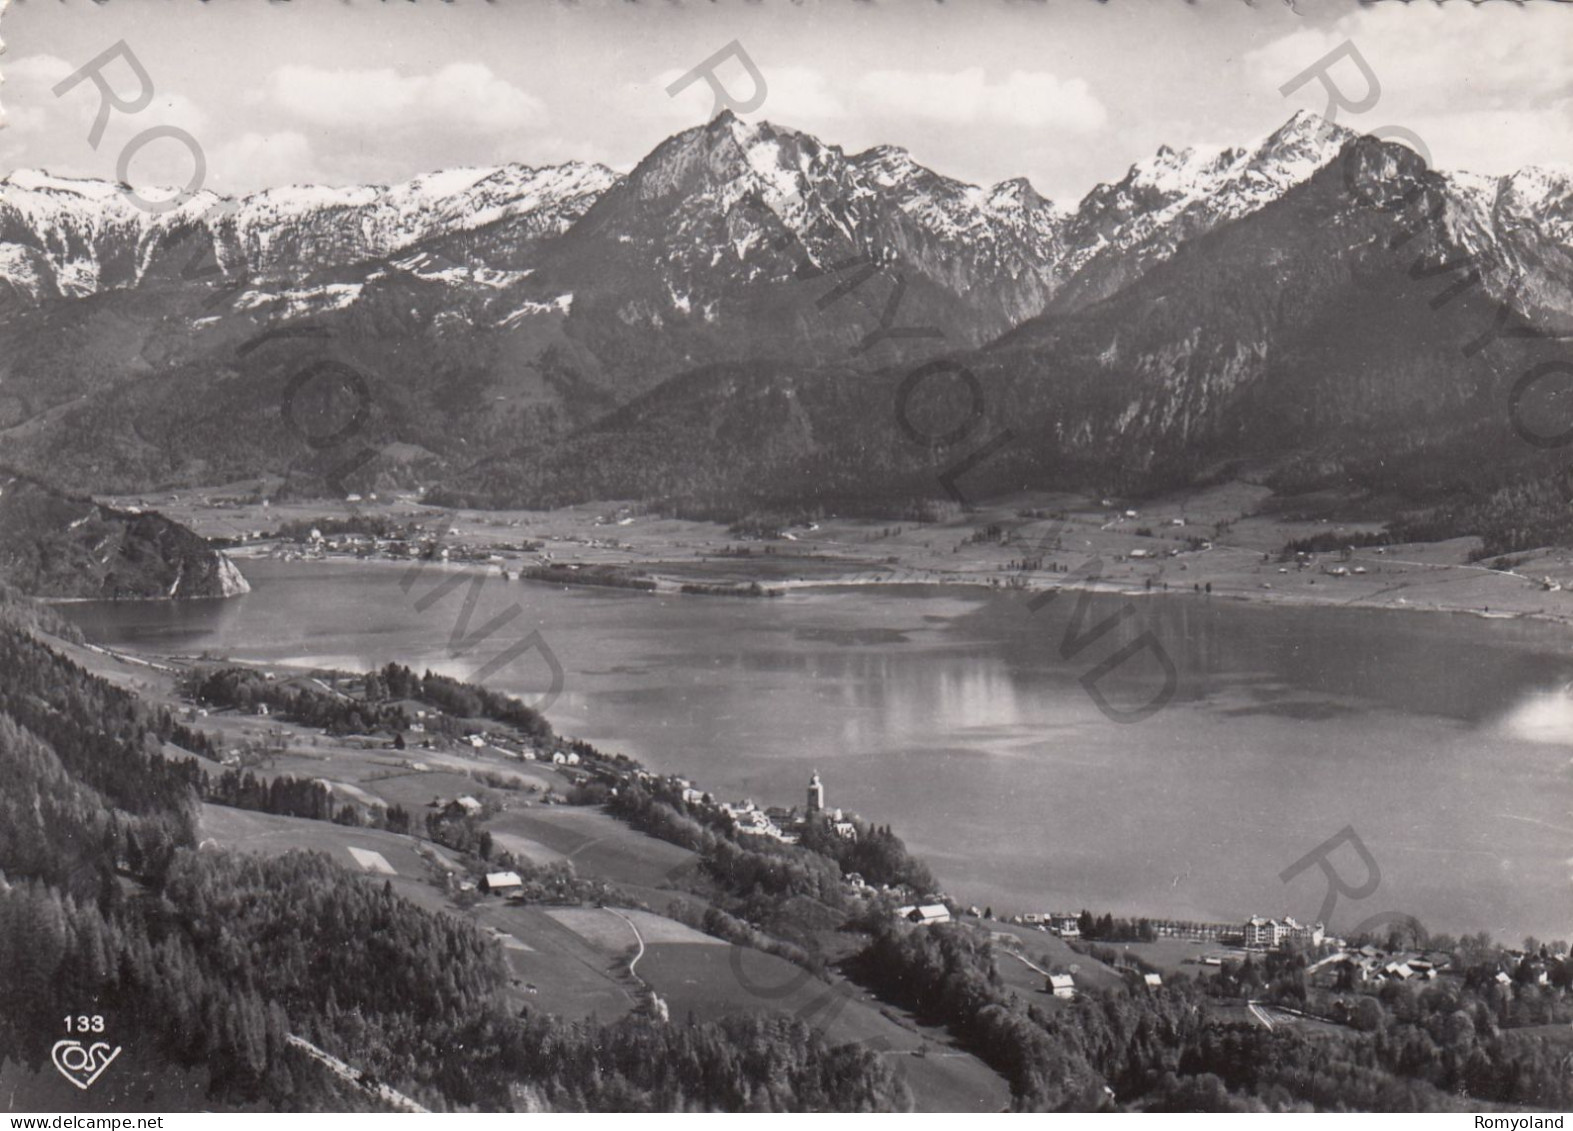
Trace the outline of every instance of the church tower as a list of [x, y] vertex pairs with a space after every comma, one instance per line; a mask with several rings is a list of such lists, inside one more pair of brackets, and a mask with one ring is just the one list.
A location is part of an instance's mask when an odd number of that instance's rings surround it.
[[806, 808], [809, 814], [816, 814], [824, 810], [824, 788], [817, 770], [815, 770], [808, 787]]

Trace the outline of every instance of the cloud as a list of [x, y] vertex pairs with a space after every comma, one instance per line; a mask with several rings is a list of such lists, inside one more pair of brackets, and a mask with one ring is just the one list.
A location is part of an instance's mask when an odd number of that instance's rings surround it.
[[[766, 96], [763, 105], [746, 117], [767, 119], [786, 126], [840, 120], [847, 116], [847, 106], [823, 74], [813, 68], [798, 66], [779, 66], [766, 69]], [[667, 94], [667, 87], [687, 72], [672, 68], [655, 76], [649, 83], [632, 85], [623, 92], [642, 116], [689, 125], [705, 122], [715, 107], [715, 95], [707, 81], [694, 82], [675, 96]], [[725, 89], [740, 101], [748, 99], [753, 92], [752, 80], [738, 69], [723, 69], [717, 74]]]
[[44, 109], [36, 104], [38, 93], [71, 72], [71, 67], [63, 60], [53, 56], [37, 55], [23, 57], [14, 61], [6, 60], [0, 68], [0, 76], [5, 80], [0, 86], [0, 152], [10, 152], [22, 135], [43, 133], [50, 119]]
[[832, 89], [825, 77], [817, 71], [807, 67], [778, 67], [769, 71], [766, 104], [761, 113], [778, 114], [783, 121], [806, 119], [829, 120], [844, 118], [847, 114], [846, 106]]
[[[1346, 40], [1351, 40], [1381, 80], [1383, 101], [1390, 97], [1424, 98], [1432, 102], [1524, 106], [1529, 100], [1568, 93], [1573, 87], [1565, 12], [1546, 5], [1508, 11], [1494, 6], [1403, 6], [1366, 7], [1343, 16], [1326, 29], [1300, 28], [1244, 55], [1245, 62], [1276, 88]], [[1349, 76], [1344, 85], [1355, 96], [1363, 89], [1348, 64], [1339, 64]], [[1305, 89], [1321, 93], [1318, 83]]]
[[1045, 71], [1012, 71], [1000, 80], [991, 81], [981, 66], [955, 71], [880, 70], [869, 73], [855, 84], [858, 106], [872, 112], [954, 124], [995, 123], [1028, 128], [1052, 128], [1074, 133], [1089, 133], [1102, 127], [1108, 118], [1105, 108], [1082, 79], [1063, 80]]
[[336, 130], [405, 130], [438, 129], [473, 134], [505, 133], [541, 126], [548, 118], [542, 100], [494, 74], [485, 64], [457, 61], [428, 74], [405, 75], [389, 68], [367, 69], [329, 69], [289, 63], [272, 71], [251, 101], [273, 108], [299, 123]]
[[1528, 166], [1573, 165], [1573, 148], [1567, 138], [1573, 125], [1573, 98], [1567, 98], [1533, 109], [1482, 109], [1432, 115], [1418, 115], [1401, 123], [1425, 141], [1432, 154], [1433, 163], [1437, 168], [1496, 174], [1510, 173]]
[[[32, 125], [46, 125], [52, 129], [68, 129], [86, 142], [87, 132], [99, 110], [101, 95], [92, 81], [83, 81], [61, 95], [54, 94], [54, 86], [78, 69], [63, 59], [51, 55], [28, 55], [14, 60], [6, 59], [0, 71], [5, 80], [0, 96], [7, 108], [7, 125], [25, 128]], [[101, 149], [113, 153], [132, 135], [155, 125], [175, 125], [195, 134], [207, 124], [207, 114], [191, 99], [181, 94], [155, 89], [154, 98], [144, 110], [129, 114], [112, 108]], [[129, 98], [135, 91], [135, 82], [117, 67], [105, 71], [106, 78], [117, 92]]]
[[[0, 91], [6, 109], [4, 129], [0, 129], [0, 165], [8, 169], [33, 166], [68, 175], [112, 176], [118, 157], [130, 150], [128, 178], [134, 185], [186, 184], [193, 174], [193, 157], [183, 141], [157, 137], [132, 144], [139, 134], [154, 126], [175, 126], [187, 132], [201, 146], [207, 146], [212, 132], [204, 109], [185, 95], [156, 88], [150, 105], [133, 114], [112, 110], [97, 150], [89, 145], [88, 136], [100, 105], [100, 94], [92, 82], [84, 82], [57, 97], [52, 87], [78, 68], [55, 56], [40, 54], [4, 60], [4, 84]], [[115, 89], [128, 96], [134, 92], [131, 79], [120, 85], [124, 72], [105, 71]]]
[[[1241, 56], [1248, 72], [1263, 87], [1276, 90], [1349, 41], [1380, 83], [1376, 105], [1358, 114], [1340, 108], [1336, 120], [1350, 128], [1375, 132], [1384, 126], [1401, 126], [1416, 132], [1440, 167], [1504, 173], [1525, 163], [1562, 163], [1573, 159], [1573, 72], [1565, 12], [1559, 5], [1529, 5], [1519, 8], [1451, 4], [1444, 6], [1385, 5], [1353, 11], [1323, 29], [1302, 27]], [[1370, 88], [1354, 63], [1346, 59], [1328, 67], [1328, 77], [1350, 101], [1358, 101]], [[1324, 113], [1330, 99], [1320, 80], [1312, 79], [1284, 97], [1286, 109], [1306, 107]]]
[[73, 72], [75, 68], [64, 59], [50, 55], [31, 55], [4, 62], [4, 74], [7, 80], [52, 85]]
[[316, 162], [309, 140], [302, 134], [292, 130], [274, 133], [247, 132], [220, 145], [210, 156], [208, 167], [210, 186], [220, 192], [246, 191], [259, 184], [272, 186], [313, 179]]
[[[782, 125], [814, 128], [874, 118], [951, 125], [996, 124], [1016, 128], [1053, 129], [1082, 135], [1100, 129], [1108, 119], [1105, 108], [1082, 79], [1062, 79], [1048, 72], [1019, 70], [991, 79], [981, 66], [955, 71], [877, 70], [840, 84], [811, 67], [766, 67], [767, 91], [764, 104], [748, 117], [765, 118]], [[714, 107], [714, 94], [707, 83], [695, 83], [672, 98], [664, 88], [685, 73], [675, 69], [655, 75], [649, 82], [627, 85], [620, 93], [630, 114], [665, 124], [697, 124], [706, 120]], [[747, 75], [722, 74], [727, 89], [744, 99], [753, 91]]]

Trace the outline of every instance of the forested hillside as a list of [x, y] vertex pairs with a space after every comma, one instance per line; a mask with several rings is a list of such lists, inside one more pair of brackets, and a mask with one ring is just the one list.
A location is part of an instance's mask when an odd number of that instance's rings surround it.
[[228, 558], [191, 530], [160, 515], [112, 508], [88, 498], [59, 492], [34, 479], [8, 474], [0, 467], [0, 580], [34, 596], [103, 599], [224, 597], [246, 592], [250, 586]]
[[612, 1110], [887, 1109], [907, 1106], [906, 1090], [875, 1054], [854, 1046], [833, 1047], [799, 1022], [756, 1018], [701, 1025], [666, 1025], [635, 1017], [609, 1026], [510, 1016], [499, 1007], [503, 972], [497, 945], [464, 920], [421, 910], [382, 885], [302, 852], [264, 860], [196, 846], [199, 762], [166, 751], [207, 749], [207, 738], [73, 664], [33, 634], [31, 623], [50, 620], [9, 595], [0, 614], [0, 969], [0, 1057], [42, 1069], [66, 1014], [103, 1014], [115, 1034], [178, 1065], [206, 1070], [209, 1103], [301, 1110], [376, 1106], [370, 1094], [326, 1072], [286, 1039], [300, 1036], [432, 1108]]
[[1306, 1007], [1303, 955], [1267, 955], [1267, 979], [1258, 968], [1225, 970], [1222, 976], [1194, 981], [1182, 975], [1159, 989], [1128, 988], [1081, 993], [1071, 1006], [1024, 1004], [1006, 988], [998, 973], [996, 950], [976, 933], [948, 926], [920, 930], [885, 925], [855, 961], [857, 976], [923, 1018], [942, 1023], [1012, 1082], [1018, 1103], [1028, 1108], [1114, 1106], [1161, 1111], [1460, 1111], [1495, 1105], [1562, 1110], [1573, 1100], [1564, 1051], [1540, 1038], [1507, 1029], [1512, 999], [1478, 983], [1462, 993], [1440, 985], [1420, 991], [1394, 986], [1369, 999], [1370, 1017], [1357, 1032], [1262, 1027], [1253, 1022], [1223, 1020], [1215, 1008], [1239, 992]]
[[[940, 176], [890, 145], [851, 155], [799, 131], [724, 115], [659, 143], [625, 178], [589, 168], [469, 170], [453, 200], [421, 181], [348, 198], [336, 190], [239, 202], [235, 220], [141, 227], [93, 202], [118, 195], [38, 173], [0, 182], [0, 210], [22, 262], [77, 281], [72, 288], [27, 285], [0, 312], [0, 431], [10, 462], [76, 489], [116, 492], [282, 477], [278, 498], [426, 488], [441, 502], [513, 507], [635, 497], [686, 515], [734, 518], [766, 506], [899, 516], [935, 500], [974, 501], [1028, 488], [1142, 494], [1247, 474], [1286, 494], [1324, 492], [1417, 529], [1482, 535], [1495, 551], [1566, 537], [1553, 511], [1534, 498], [1556, 472], [1573, 303], [1567, 222], [1573, 179], [1545, 168], [1494, 178], [1438, 172], [1402, 144], [1358, 136], [1304, 112], [1261, 140], [1211, 153], [1165, 147], [1073, 205], [1051, 205], [1018, 179], [983, 189]], [[278, 278], [278, 249], [310, 249], [304, 278]], [[390, 204], [406, 198], [434, 209], [418, 232]], [[1493, 519], [1499, 491], [1515, 501], [1509, 521]], [[1532, 396], [1516, 414], [1524, 375], [1539, 373]], [[197, 251], [200, 270], [170, 269]]]

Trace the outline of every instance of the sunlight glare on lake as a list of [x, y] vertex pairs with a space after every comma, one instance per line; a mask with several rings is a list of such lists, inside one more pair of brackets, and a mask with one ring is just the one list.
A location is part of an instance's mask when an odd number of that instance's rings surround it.
[[1504, 716], [1503, 725], [1508, 732], [1519, 739], [1540, 743], [1573, 746], [1573, 690], [1565, 688], [1559, 690], [1531, 692]]

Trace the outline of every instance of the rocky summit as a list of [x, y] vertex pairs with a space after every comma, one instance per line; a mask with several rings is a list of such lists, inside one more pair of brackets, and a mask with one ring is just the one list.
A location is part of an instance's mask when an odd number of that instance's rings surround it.
[[[281, 476], [285, 495], [421, 486], [455, 502], [529, 505], [608, 495], [742, 502], [935, 494], [935, 476], [1002, 429], [1011, 435], [973, 475], [974, 491], [1071, 482], [1139, 487], [1157, 476], [1207, 476], [1246, 466], [1285, 485], [1441, 491], [1449, 452], [1490, 448], [1506, 476], [1540, 458], [1516, 436], [1505, 406], [1525, 367], [1554, 362], [1573, 317], [1573, 176], [1534, 168], [1501, 178], [1431, 170], [1412, 152], [1299, 113], [1267, 136], [1227, 148], [1162, 149], [1075, 203], [1047, 201], [1022, 178], [982, 187], [946, 177], [893, 145], [850, 154], [801, 131], [724, 114], [662, 141], [625, 176], [590, 164], [451, 169], [392, 186], [276, 188], [232, 200], [202, 193], [159, 215], [140, 211], [117, 185], [19, 170], [0, 183], [0, 433], [10, 463], [77, 491], [123, 491]], [[937, 364], [976, 383], [969, 440], [912, 441], [957, 433], [893, 409], [914, 369]]]

